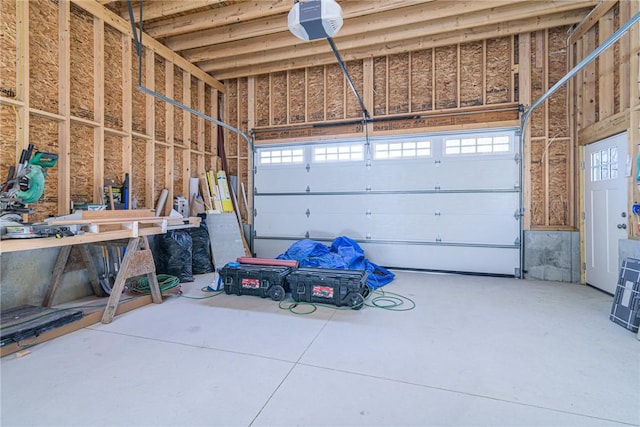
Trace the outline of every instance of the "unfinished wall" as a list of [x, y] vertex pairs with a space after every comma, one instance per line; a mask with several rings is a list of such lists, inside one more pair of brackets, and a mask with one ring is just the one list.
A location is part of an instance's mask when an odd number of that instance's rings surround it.
[[[576, 145], [579, 147], [626, 131], [628, 136], [628, 151], [630, 156], [629, 193], [629, 204], [627, 213], [629, 237], [640, 241], [640, 216], [632, 214], [632, 205], [640, 202], [640, 182], [635, 181], [639, 170], [637, 161], [640, 141], [640, 90], [637, 76], [639, 76], [640, 36], [639, 25], [635, 24], [630, 31], [580, 72], [572, 82], [570, 100], [574, 118], [571, 125]], [[569, 41], [571, 65], [577, 64], [640, 10], [640, 2], [631, 0], [602, 2], [585, 21], [572, 32]]]
[[0, 174], [4, 175], [30, 141], [38, 150], [61, 155], [58, 164], [49, 171], [43, 198], [30, 206], [36, 211], [28, 220], [36, 221], [51, 215], [68, 214], [71, 203], [99, 203], [104, 179], [113, 179], [120, 184], [128, 172], [130, 179], [130, 197], [136, 199], [138, 207], [153, 207], [162, 189], [169, 189], [169, 201], [175, 195], [187, 193], [189, 177], [198, 177], [215, 161], [217, 133], [200, 118], [137, 90], [139, 69], [145, 86], [206, 114], [217, 114], [218, 91], [224, 89], [221, 84], [146, 36], [141, 68], [132, 40], [130, 25], [95, 2], [72, 2], [65, 0], [45, 0], [23, 1], [8, 0], [0, 2], [0, 142]]
[[[563, 76], [567, 68], [566, 38], [569, 27], [559, 27], [535, 32], [443, 46], [349, 62], [347, 68], [374, 121], [369, 130], [369, 135], [407, 133], [519, 125], [518, 103], [529, 104]], [[312, 140], [318, 138], [363, 136], [362, 111], [337, 63], [260, 75], [248, 78], [249, 93], [244, 91], [244, 79], [226, 80], [225, 117], [229, 123], [245, 131], [254, 130], [256, 144], [262, 144]], [[530, 140], [525, 147], [527, 196], [525, 210], [525, 227], [533, 229], [573, 229], [575, 225], [573, 166], [574, 159], [570, 141], [566, 105], [566, 89], [533, 115]], [[248, 180], [244, 170], [235, 167], [247, 160], [240, 151], [245, 145], [244, 140], [230, 133], [225, 133], [225, 146], [232, 171], [238, 170], [243, 182]], [[245, 123], [242, 111], [248, 104], [253, 121]], [[320, 122], [332, 122], [336, 126], [322, 127], [303, 126]], [[529, 79], [520, 79], [520, 73], [524, 73]], [[526, 54], [521, 52], [526, 43]]]

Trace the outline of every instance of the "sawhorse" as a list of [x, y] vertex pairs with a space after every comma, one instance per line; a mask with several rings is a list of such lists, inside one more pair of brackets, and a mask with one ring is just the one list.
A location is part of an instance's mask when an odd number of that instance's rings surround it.
[[[162, 302], [159, 286], [156, 275], [155, 266], [147, 236], [130, 237], [126, 247], [126, 251], [114, 283], [105, 309], [102, 318], [102, 323], [110, 323], [115, 315], [127, 278], [146, 275], [149, 285], [153, 302], [158, 304]], [[72, 245], [61, 246], [55, 265], [52, 277], [47, 290], [43, 304], [46, 307], [51, 307], [55, 293], [58, 287], [71, 251]], [[97, 296], [105, 296], [100, 284], [97, 271], [87, 244], [78, 244], [79, 248], [88, 273], [92, 289]]]

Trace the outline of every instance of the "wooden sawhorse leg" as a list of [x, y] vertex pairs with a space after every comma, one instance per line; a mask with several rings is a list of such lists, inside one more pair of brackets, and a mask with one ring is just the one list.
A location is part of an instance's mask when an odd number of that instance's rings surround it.
[[125, 283], [127, 278], [146, 275], [150, 288], [153, 303], [161, 303], [162, 299], [156, 275], [154, 262], [147, 238], [147, 236], [130, 238], [126, 248], [126, 252], [119, 270], [106, 307], [102, 317], [102, 323], [109, 323], [112, 321], [118, 306], [121, 295], [124, 289]]

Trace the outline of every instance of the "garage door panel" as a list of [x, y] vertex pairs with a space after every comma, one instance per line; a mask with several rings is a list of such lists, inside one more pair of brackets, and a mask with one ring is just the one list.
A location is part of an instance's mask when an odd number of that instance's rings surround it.
[[369, 174], [364, 166], [364, 162], [352, 162], [345, 164], [328, 164], [316, 165], [311, 168], [306, 178], [306, 184], [309, 185], [311, 192], [359, 191], [365, 191], [369, 178]]
[[308, 181], [308, 173], [303, 165], [298, 165], [278, 166], [271, 165], [267, 166], [257, 167], [255, 178], [255, 186], [258, 193], [289, 192], [304, 192]]
[[444, 160], [438, 170], [438, 184], [444, 189], [513, 189], [518, 182], [519, 176], [518, 165], [512, 158], [492, 159], [484, 159], [480, 156], [475, 156], [461, 161]]
[[[377, 138], [371, 140], [373, 157], [365, 160], [354, 141], [344, 141], [344, 151], [336, 140], [328, 143], [322, 161], [315, 161], [320, 144], [300, 145], [294, 148], [304, 151], [304, 164], [290, 166], [291, 173], [284, 167], [258, 167], [256, 178], [255, 250], [258, 256], [273, 257], [284, 251], [294, 242], [307, 236], [328, 243], [337, 236], [346, 235], [362, 244], [368, 258], [382, 265], [400, 267], [505, 274], [514, 274], [520, 263], [520, 194], [518, 162], [514, 161], [516, 148], [514, 130], [492, 130], [459, 137], [458, 152], [450, 152], [451, 147], [445, 145], [452, 135], [429, 136], [429, 150], [412, 150], [410, 138], [379, 138], [386, 153], [378, 159]], [[342, 161], [329, 161], [329, 148], [335, 152], [337, 146], [340, 154], [347, 150], [350, 154]], [[426, 141], [416, 136], [412, 141]], [[357, 158], [349, 157], [355, 152]]]
[[467, 247], [424, 245], [408, 245], [398, 244], [388, 245], [364, 242], [360, 244], [369, 260], [386, 267], [411, 268], [420, 268], [430, 270], [435, 270], [514, 275], [514, 268], [519, 264], [519, 253], [517, 248], [501, 248]]
[[407, 190], [415, 190], [434, 189], [438, 182], [437, 167], [432, 158], [425, 158], [425, 159], [405, 161], [388, 160], [386, 161], [374, 161], [370, 169], [370, 179], [368, 183], [372, 191]]

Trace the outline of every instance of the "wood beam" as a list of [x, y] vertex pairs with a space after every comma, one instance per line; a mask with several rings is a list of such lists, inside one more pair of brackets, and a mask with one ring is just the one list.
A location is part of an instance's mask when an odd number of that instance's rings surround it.
[[266, 1], [249, 1], [241, 2], [216, 10], [214, 14], [210, 11], [200, 12], [151, 23], [145, 27], [145, 31], [151, 36], [157, 38], [167, 37], [232, 24], [284, 13], [288, 13], [293, 4], [293, 0], [270, 0]]
[[71, 197], [70, 192], [70, 155], [71, 151], [70, 144], [71, 135], [70, 104], [70, 83], [71, 79], [70, 74], [71, 51], [70, 34], [70, 4], [68, 0], [59, 2], [58, 17], [59, 71], [58, 76], [58, 88], [59, 92], [58, 97], [58, 113], [66, 119], [58, 124], [58, 179], [58, 215], [64, 215], [69, 213]]
[[[473, 32], [469, 32], [466, 27], [454, 31], [404, 38], [405, 32], [400, 35], [387, 34], [390, 39], [378, 38], [378, 44], [368, 44], [360, 38], [345, 46], [343, 42], [337, 43], [342, 57], [346, 61], [436, 47], [481, 40], [494, 37], [500, 37], [540, 29], [573, 24], [580, 21], [586, 12], [582, 10], [578, 10], [541, 17], [534, 20], [524, 19], [498, 24], [493, 24], [475, 27]], [[335, 59], [328, 48], [324, 48], [322, 54], [315, 50], [301, 52], [298, 57], [293, 57], [293, 52], [289, 54], [289, 58], [282, 56], [281, 50], [275, 53], [279, 56], [269, 55], [261, 60], [255, 57], [253, 63], [244, 63], [246, 57], [241, 57], [233, 61], [226, 61], [227, 68], [220, 69], [222, 61], [214, 61], [204, 62], [198, 65], [204, 70], [210, 72], [218, 78], [224, 79], [247, 75], [260, 74], [277, 70], [281, 70], [333, 63]]]
[[[200, 0], [178, 1], [173, 0], [165, 1], [159, 1], [154, 1], [143, 2], [142, 14], [143, 20], [149, 20], [186, 12], [197, 9], [222, 3], [224, 0]], [[140, 21], [139, 5], [133, 8], [135, 22]], [[129, 19], [128, 7], [124, 7], [120, 14], [122, 18]]]
[[601, 1], [603, 2], [598, 2], [597, 7], [592, 10], [590, 14], [586, 16], [584, 20], [580, 22], [578, 26], [574, 29], [570, 36], [568, 44], [573, 44], [595, 25], [597, 25], [599, 20], [610, 10], [619, 2], [615, 1]]
[[[362, 44], [375, 44], [390, 40], [397, 40], [413, 36], [423, 35], [461, 28], [465, 28], [497, 22], [497, 18], [504, 20], [527, 16], [532, 13], [548, 13], [549, 5], [541, 7], [538, 3], [532, 11], [529, 6], [517, 5], [527, 0], [514, 0], [515, 6], [507, 4], [502, 0], [467, 1], [448, 1], [443, 4], [438, 2], [395, 10], [393, 19], [386, 14], [358, 17], [346, 21], [335, 40], [338, 45], [342, 46], [348, 41], [358, 40]], [[281, 32], [259, 38], [249, 43], [245, 39], [212, 45], [181, 52], [186, 59], [194, 63], [226, 57], [236, 57], [241, 55], [263, 53], [268, 50], [281, 49], [291, 55], [294, 51], [305, 50], [315, 46], [318, 51], [325, 52], [326, 43], [323, 39], [312, 42], [304, 42], [293, 36], [285, 26]], [[502, 12], [497, 16], [487, 9], [487, 7], [494, 7]], [[521, 9], [527, 9], [523, 12], [517, 12]], [[461, 10], [467, 14], [461, 15]], [[456, 16], [455, 22], [451, 21]]]
[[[143, 45], [167, 60], [177, 65], [218, 90], [224, 93], [224, 85], [179, 55], [149, 36], [142, 36], [142, 43]], [[87, 12], [123, 33], [129, 37], [133, 37], [133, 33], [129, 22], [110, 11], [93, 0], [70, 0], [75, 4]]]
[[[482, 6], [491, 2], [475, 2], [468, 7], [473, 9], [473, 12], [458, 16], [454, 2], [445, 2], [447, 11], [438, 18], [425, 21], [425, 17], [417, 18], [407, 17], [404, 25], [392, 27], [377, 22], [366, 30], [367, 26], [360, 23], [353, 28], [347, 27], [335, 41], [341, 50], [357, 48], [364, 46], [402, 42], [407, 39], [422, 37], [458, 30], [464, 30], [468, 37], [474, 37], [478, 32], [477, 28], [486, 26], [502, 27], [513, 21], [523, 20], [537, 22], [541, 28], [546, 27], [545, 19], [553, 8], [549, 4], [532, 3], [509, 5], [495, 8], [490, 11], [485, 10]], [[185, 58], [194, 63], [215, 60], [211, 62], [216, 69], [227, 68], [233, 61], [268, 62], [282, 60], [289, 60], [296, 56], [305, 56], [325, 53], [327, 49], [325, 40], [303, 43], [288, 32], [262, 37], [256, 42], [239, 41], [221, 44], [213, 48], [201, 48], [183, 52]], [[568, 2], [557, 2], [561, 11], [567, 8], [572, 9]], [[207, 71], [212, 71], [209, 63], [197, 64]], [[451, 17], [456, 17], [453, 23]]]
[[[400, 23], [405, 24], [408, 17], [413, 20], [430, 16], [442, 9], [442, 5], [437, 9], [434, 4], [426, 5], [434, 0], [390, 0], [380, 4], [356, 2], [347, 2], [342, 6], [345, 22], [341, 34], [347, 27], [351, 27], [350, 33], [355, 34], [362, 30], [357, 28], [364, 23], [376, 28], [383, 26], [396, 26]], [[166, 46], [175, 51], [180, 51], [210, 45], [263, 36], [282, 32], [291, 36], [288, 29], [286, 12], [274, 16], [270, 16], [245, 22], [240, 26], [229, 25], [198, 31], [196, 35], [192, 33], [181, 35], [163, 40]], [[490, 2], [486, 1], [480, 2], [484, 8], [494, 3], [504, 5], [509, 3], [503, 0]], [[385, 12], [385, 20], [379, 15], [371, 15]], [[389, 11], [394, 11], [395, 18], [389, 17]], [[359, 20], [360, 24], [353, 21], [358, 17], [364, 17]]]
[[[495, 37], [501, 37], [522, 32], [535, 31], [541, 27], [541, 22], [525, 20], [501, 25], [493, 25], [477, 28], [478, 33], [471, 35], [463, 30], [405, 40], [401, 42], [368, 46], [342, 53], [343, 60], [347, 61], [404, 52], [414, 50], [418, 50], [482, 40]], [[244, 76], [261, 74], [291, 69], [335, 63], [335, 57], [329, 53], [321, 55], [314, 55], [273, 62], [255, 64], [242, 67], [233, 67], [223, 70], [210, 71], [218, 78], [222, 80]], [[585, 15], [576, 11], [568, 14], [564, 13], [557, 16], [546, 17], [543, 22], [545, 26], [554, 27], [575, 24]], [[213, 68], [213, 65], [201, 64], [202, 69]]]

